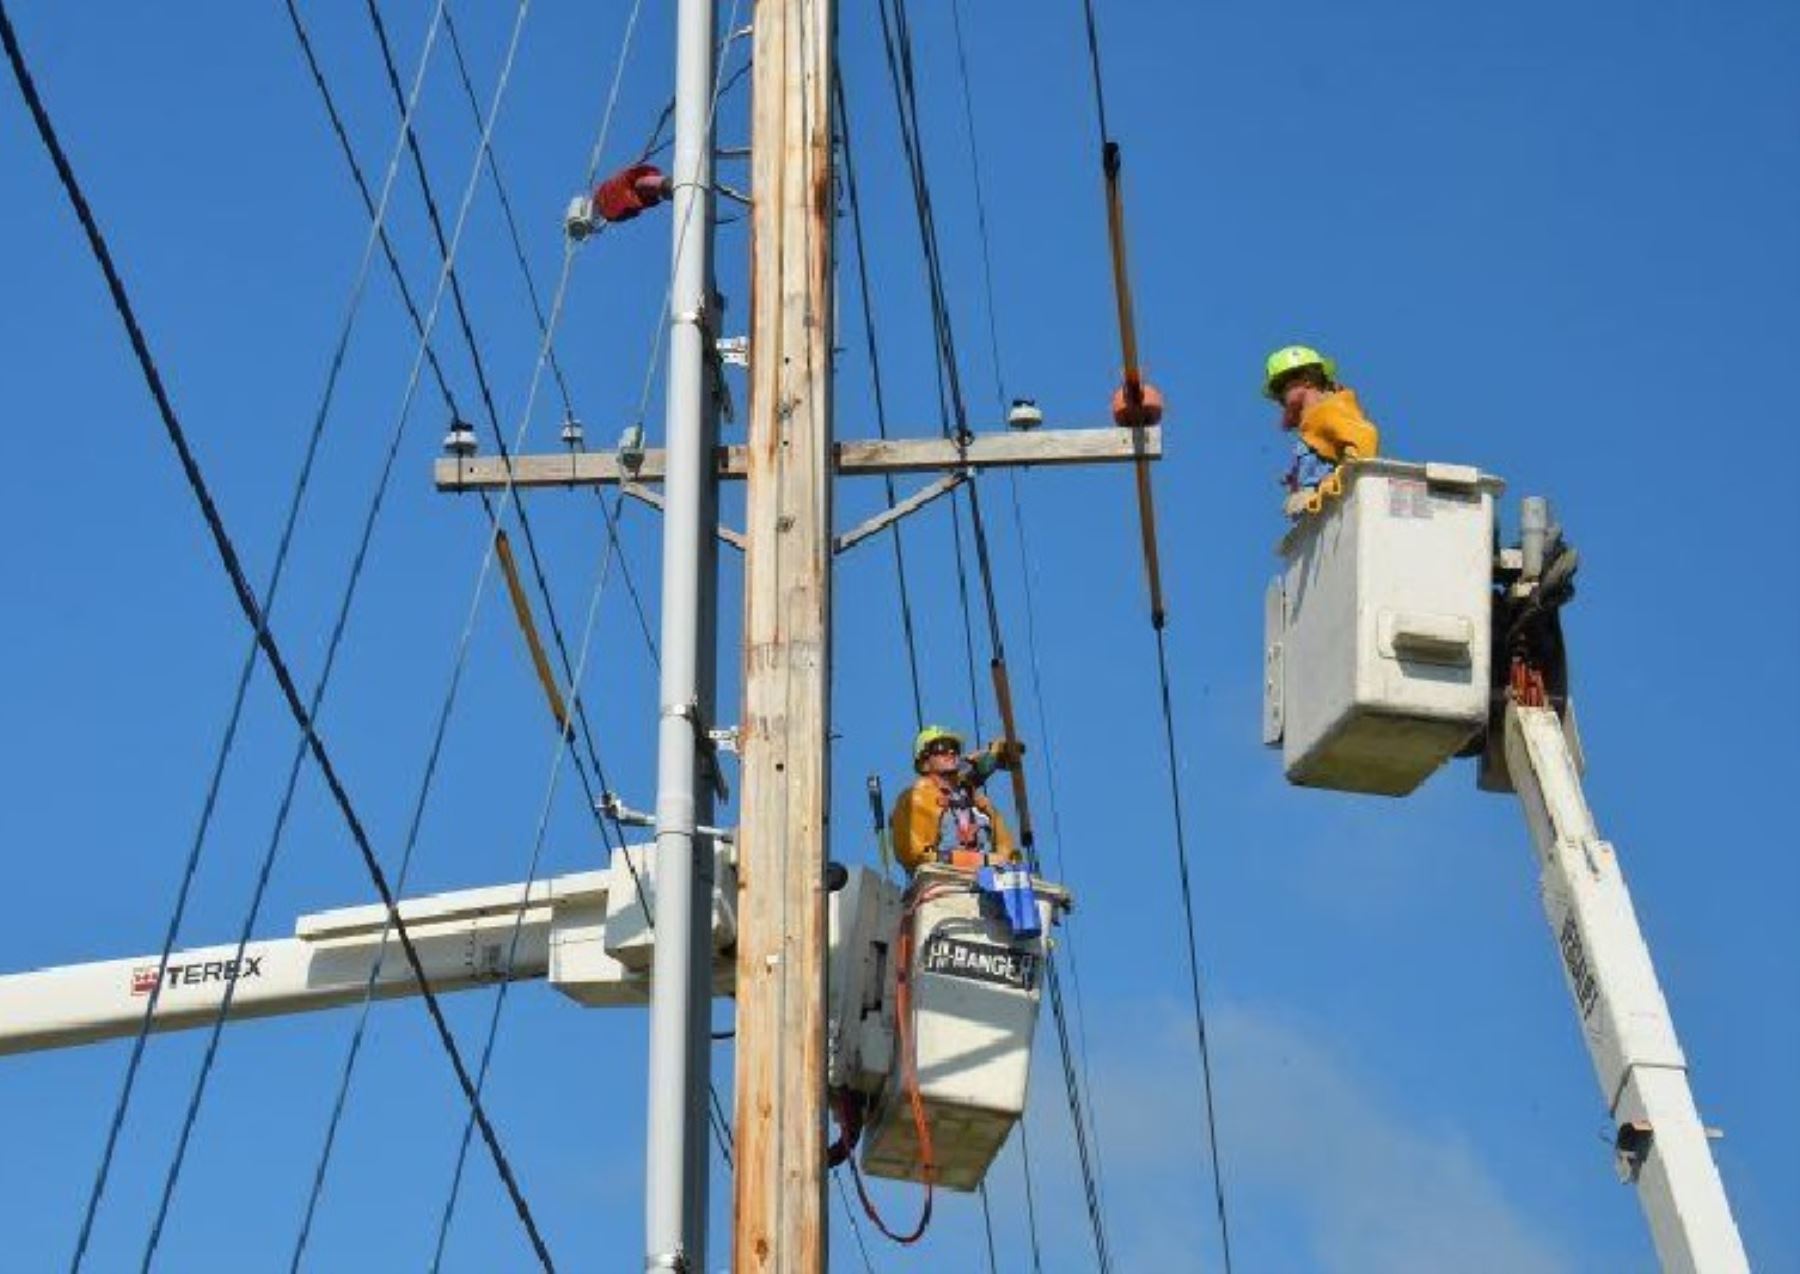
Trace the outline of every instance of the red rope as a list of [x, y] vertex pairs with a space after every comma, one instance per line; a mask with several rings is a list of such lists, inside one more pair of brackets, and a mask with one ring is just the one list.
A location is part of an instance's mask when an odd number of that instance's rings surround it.
[[955, 890], [955, 886], [942, 885], [921, 889], [905, 903], [896, 947], [896, 1019], [902, 1071], [902, 1090], [907, 1099], [917, 1138], [926, 1194], [917, 1224], [909, 1233], [901, 1234], [892, 1229], [876, 1209], [854, 1153], [849, 1157], [858, 1196], [869, 1219], [885, 1237], [903, 1246], [915, 1243], [925, 1234], [933, 1214], [936, 1165], [929, 1124], [919, 1090], [916, 1067], [916, 1039], [912, 1025], [911, 977], [916, 911], [924, 901]]

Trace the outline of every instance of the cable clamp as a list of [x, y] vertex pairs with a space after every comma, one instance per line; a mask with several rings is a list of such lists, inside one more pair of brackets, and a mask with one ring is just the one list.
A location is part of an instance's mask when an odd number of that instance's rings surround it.
[[746, 334], [737, 336], [718, 338], [715, 342], [715, 350], [720, 360], [726, 365], [748, 368], [750, 356], [749, 338]]
[[[616, 793], [606, 791], [596, 799], [594, 807], [601, 815], [622, 826], [641, 827], [659, 831], [658, 821], [653, 814], [627, 806]], [[695, 836], [703, 837], [728, 846], [736, 843], [736, 829], [695, 823], [688, 831]]]

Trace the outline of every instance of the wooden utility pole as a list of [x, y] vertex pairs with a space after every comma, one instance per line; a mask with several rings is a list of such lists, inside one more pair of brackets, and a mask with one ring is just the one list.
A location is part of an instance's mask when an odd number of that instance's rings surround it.
[[825, 1010], [827, 921], [825, 879], [829, 779], [827, 753], [832, 542], [833, 160], [830, 102], [833, 55], [832, 0], [758, 0], [754, 10], [751, 382], [747, 467], [743, 712], [740, 724], [742, 802], [739, 836], [734, 1270], [807, 1274], [825, 1269]]
[[[996, 467], [1143, 463], [1161, 458], [1161, 432], [1153, 427], [980, 432], [968, 438], [835, 439], [832, 411], [834, 164], [832, 140], [833, 0], [756, 0], [754, 14], [752, 274], [748, 443], [713, 447], [712, 474], [747, 483], [743, 533], [717, 526], [716, 536], [744, 548], [743, 706], [738, 728], [741, 794], [737, 835], [736, 1049], [733, 1267], [737, 1274], [822, 1274], [826, 1264], [826, 1021], [831, 595], [832, 560]], [[448, 492], [612, 486], [657, 504], [649, 485], [695, 486], [692, 453], [676, 446], [673, 426], [667, 450], [480, 458], [456, 454], [436, 463], [435, 484]], [[854, 528], [835, 531], [832, 492], [836, 477], [929, 474], [932, 480]], [[648, 1268], [689, 1269], [703, 1249], [704, 1173], [690, 1170], [682, 1194], [689, 1236], [678, 1247], [653, 1234]], [[692, 820], [659, 798], [659, 841], [691, 830]], [[713, 538], [697, 530], [676, 552], [689, 559]], [[666, 926], [659, 906], [656, 977], [663, 977]], [[674, 316], [689, 334], [703, 309], [697, 303]], [[649, 1214], [664, 1218], [672, 1192], [659, 1188]], [[701, 1063], [688, 1067], [684, 1088], [704, 1083]], [[718, 516], [710, 501], [699, 515], [702, 524]]]

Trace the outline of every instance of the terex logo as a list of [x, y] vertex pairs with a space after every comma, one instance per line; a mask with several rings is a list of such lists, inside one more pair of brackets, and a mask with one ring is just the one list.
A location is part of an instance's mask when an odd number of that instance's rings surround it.
[[[260, 977], [262, 956], [245, 956], [241, 961], [235, 959], [184, 964], [169, 964], [166, 970], [165, 990], [213, 982], [227, 982]], [[158, 980], [158, 965], [135, 966], [131, 975], [131, 995], [136, 996], [147, 995], [156, 987]]]

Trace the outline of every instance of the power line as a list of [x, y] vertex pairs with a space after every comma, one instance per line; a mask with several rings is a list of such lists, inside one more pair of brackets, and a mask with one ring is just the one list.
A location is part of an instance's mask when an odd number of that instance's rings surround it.
[[[1008, 401], [1001, 348], [984, 177], [962, 21], [960, 0], [952, 0], [950, 7], [981, 255], [987, 331], [997, 410], [1004, 419]], [[1051, 795], [1052, 825], [1060, 853], [1060, 825], [1055, 797], [1049, 726], [1043, 702], [1025, 523], [1021, 507], [1020, 480], [1017, 470], [1007, 469], [1016, 543], [1019, 551], [1027, 626], [1027, 652], [1039, 728], [1039, 744]], [[1034, 1269], [1042, 1269], [1029, 1144], [1022, 1117], [1020, 1131], [1020, 1156]], [[1093, 1148], [1094, 1194], [1103, 1203], [1104, 1177], [1099, 1158], [1099, 1144], [1093, 1128], [1093, 1108], [1091, 1102], [1085, 1106]], [[1079, 976], [1074, 986], [1083, 1081], [1087, 1081], [1085, 1035], [1080, 1029], [1081, 1003]], [[1066, 950], [1072, 973], [1077, 969], [1072, 932]]]
[[[1008, 401], [1001, 348], [984, 177], [962, 21], [960, 0], [952, 0], [950, 7], [981, 255], [987, 331], [997, 410], [1005, 417]], [[1027, 624], [1026, 635], [1028, 662], [1039, 728], [1039, 743], [1051, 800], [1052, 828], [1060, 857], [1061, 841], [1049, 724], [1043, 701], [1026, 525], [1022, 510], [1019, 473], [1009, 467], [1007, 474]], [[1042, 1270], [1029, 1142], [1023, 1117], [1020, 1128], [1020, 1157], [1034, 1270]], [[1077, 1036], [1083, 1079], [1093, 1090], [1087, 1074], [1087, 1055], [1078, 969], [1072, 931], [1065, 946], [1074, 984]], [[1104, 1203], [1104, 1181], [1092, 1103], [1085, 1107], [1092, 1143], [1096, 1199]]]
[[[413, 124], [403, 116], [403, 128], [436, 246], [444, 263], [443, 271], [486, 416], [501, 457], [510, 471], [511, 454], [501, 425], [483, 359], [454, 262]], [[517, 503], [516, 513], [534, 580], [545, 607], [545, 613], [565, 678], [574, 676], [572, 662], [532, 527], [523, 502]], [[399, 81], [385, 27], [375, 0], [367, 0], [366, 8], [378, 42], [387, 79], [398, 106], [402, 101]], [[584, 702], [577, 698], [570, 704], [591, 757], [598, 769], [597, 752]], [[480, 154], [463, 202], [466, 210], [483, 166]], [[486, 149], [493, 128], [492, 111], [482, 128], [482, 151]], [[547, 358], [554, 352], [547, 327], [539, 325]], [[482, 500], [491, 520], [495, 515], [491, 502], [484, 491]], [[609, 516], [608, 528], [616, 542], [616, 531]]]
[[[335, 665], [375, 528], [390, 482], [419, 379], [421, 359], [429, 349], [429, 335], [438, 315], [446, 277], [454, 290], [454, 259], [481, 172], [480, 149], [488, 143], [507, 79], [503, 71], [463, 196], [453, 238], [446, 242], [438, 225], [444, 263], [426, 320], [419, 333], [420, 349], [414, 360], [407, 390], [392, 430], [377, 489], [372, 497], [329, 642], [325, 663], [310, 700], [309, 712], [317, 719]], [[228, 983], [211, 1026], [207, 1045], [193, 1086], [144, 1252], [143, 1265], [147, 1271], [158, 1244], [220, 1044], [222, 1031], [235, 997], [236, 983]], [[238, 939], [236, 956], [240, 961], [252, 935], [280, 849], [307, 749], [302, 739], [292, 759], [273, 832], [263, 858]], [[409, 139], [414, 99], [401, 96], [401, 124]], [[416, 144], [412, 146], [415, 161], [419, 160]], [[393, 82], [399, 90], [397, 73]]]
[[[880, 9], [885, 50], [901, 126], [903, 149], [908, 162], [930, 294], [940, 373], [940, 407], [947, 392], [959, 441], [970, 437], [955, 355], [954, 338], [946, 298], [918, 122], [910, 27], [904, 0], [883, 0]], [[1088, 1147], [1088, 1134], [1063, 1006], [1055, 959], [1047, 963], [1047, 977], [1069, 1104], [1096, 1253], [1102, 1271], [1111, 1268], [1094, 1161]], [[990, 556], [976, 481], [968, 482], [969, 505], [986, 608], [996, 692], [1005, 715], [1010, 695]], [[1037, 868], [1034, 840], [1025, 805], [1023, 780], [1015, 777], [1014, 794], [1020, 807], [1021, 841], [1034, 872]], [[1010, 736], [1012, 721], [1005, 721]]]
[[[890, 27], [888, 0], [882, 0], [879, 8], [886, 59], [896, 107], [925, 260], [933, 333], [941, 431], [946, 436], [965, 442], [969, 434], [938, 259], [935, 229], [925, 180], [912, 80], [910, 35], [903, 2], [897, 3], [891, 21], [900, 36], [899, 42]], [[979, 691], [976, 678], [973, 626], [964, 553], [961, 505], [952, 497], [952, 544], [961, 616], [972, 721], [977, 734], [982, 734]], [[975, 499], [973, 475], [967, 487], [971, 505]]]
[[1033, 1274], [1042, 1274], [1042, 1259], [1038, 1231], [1036, 1205], [1028, 1137], [1028, 1114], [1022, 1114], [1019, 1125], [1019, 1144], [1028, 1221], [1028, 1232], [1031, 1244]]
[[[558, 746], [554, 753], [543, 805], [541, 810], [526, 882], [519, 908], [515, 913], [512, 939], [509, 946], [505, 969], [509, 974], [514, 964], [525, 908], [528, 903], [530, 886], [535, 879], [561, 759], [563, 738], [559, 737]], [[441, 1265], [459, 1196], [471, 1131], [471, 1127], [465, 1124], [447, 1198], [441, 1216], [432, 1264], [433, 1271]], [[508, 983], [504, 976], [497, 992], [479, 1067], [477, 1083], [478, 1089], [484, 1084], [497, 1040], [502, 1014], [508, 991]], [[567, 651], [562, 651], [568, 679], [567, 699], [580, 708], [579, 688], [595, 612], [590, 608], [588, 632], [582, 643], [580, 661], [569, 669]], [[710, 1121], [722, 1155], [730, 1163], [731, 1151], [729, 1128], [719, 1116], [716, 1087], [709, 1086]], [[653, 913], [634, 864], [627, 852], [624, 859], [638, 893], [639, 902], [653, 927]], [[553, 342], [552, 324], [540, 324], [542, 339], [538, 367], [540, 372]], [[628, 22], [626, 39], [619, 66], [621, 72], [642, 3], [634, 5]], [[609, 99], [606, 122], [602, 127], [602, 137], [610, 124], [612, 110], [615, 103], [620, 75], [616, 70], [612, 94]], [[595, 767], [601, 774], [599, 759], [590, 734], [586, 740]], [[717, 100], [724, 87], [724, 81], [716, 77], [712, 107], [716, 111]], [[668, 306], [666, 297], [658, 319], [659, 332]], [[580, 759], [571, 742], [570, 753], [575, 756], [577, 772], [581, 774]], [[616, 538], [609, 547], [606, 564], [610, 565], [614, 557], [612, 549], [616, 544]], [[594, 806], [592, 789], [587, 790], [589, 809]], [[529, 416], [528, 410], [520, 425], [521, 437]], [[684, 238], [688, 228], [685, 223], [679, 230]], [[567, 279], [567, 255], [565, 255], [564, 284]], [[521, 502], [519, 512], [524, 526], [524, 510]], [[510, 498], [514, 493], [510, 483], [506, 493]], [[599, 154], [602, 147], [596, 146], [595, 155]], [[583, 714], [582, 721], [585, 733], [586, 720]], [[502, 455], [506, 446], [501, 439]], [[536, 379], [534, 375], [533, 391], [535, 395]], [[735, 0], [732, 12], [735, 19]], [[599, 598], [596, 590], [595, 606]], [[655, 371], [653, 366], [647, 376]]]
[[[406, 140], [453, 301], [489, 423], [502, 459], [510, 461], [510, 452], [500, 424], [479, 347], [454, 264], [452, 246], [448, 244], [415, 129], [402, 114]], [[489, 141], [478, 156], [462, 206], [466, 209], [485, 162], [506, 210], [545, 356], [562, 391], [565, 415], [572, 416], [572, 405], [555, 359], [553, 336], [541, 309], [534, 280], [518, 240], [517, 229], [491, 149], [491, 126], [480, 109], [446, 8], [445, 19], [465, 91], [474, 110], [477, 128]], [[516, 509], [537, 591], [542, 599], [565, 677], [572, 676], [572, 665], [533, 530], [522, 501]], [[609, 510], [602, 495], [596, 491], [611, 548], [617, 557], [653, 661], [656, 655], [639, 595], [617, 533], [617, 514], [623, 494]], [[397, 107], [401, 106], [400, 84], [384, 22], [375, 0], [369, 0], [366, 7]], [[584, 701], [577, 696], [570, 703], [591, 766], [602, 790], [609, 786]], [[607, 819], [597, 811], [597, 793], [567, 720], [557, 724], [568, 742], [587, 801], [606, 841]], [[483, 491], [480, 501], [489, 520], [497, 527], [500, 520], [489, 494]], [[502, 561], [510, 579], [515, 576], [510, 554]], [[624, 843], [623, 833], [614, 826], [620, 845]], [[320, 92], [329, 92], [320, 76]], [[608, 109], [608, 126], [616, 94]]]
[[987, 1184], [985, 1178], [980, 1183], [978, 1188], [985, 1238], [985, 1244], [989, 1274], [998, 1274], [998, 1265], [996, 1252], [991, 1208]]
[[[500, 518], [490, 511], [490, 534], [437, 719], [404, 845], [399, 875], [405, 882], [465, 666], [477, 616], [500, 534]], [[307, 1244], [362, 1049], [375, 990], [385, 959], [389, 928], [384, 927], [338, 1082], [289, 1267], [297, 1272]], [[561, 313], [574, 262], [574, 245], [565, 239], [561, 268], [514, 442], [518, 445], [530, 420], [542, 374]], [[641, 5], [640, 0], [631, 9], [595, 142], [588, 159], [586, 181], [591, 185], [606, 146]], [[510, 477], [500, 497], [501, 514], [517, 495]], [[632, 875], [642, 901], [644, 891], [633, 867]], [[577, 773], [585, 775], [577, 755]]]
[[[308, 33], [293, 0], [284, 0], [291, 27], [300, 46], [313, 82], [325, 107], [331, 128], [349, 168], [360, 198], [375, 230], [392, 276], [396, 281], [403, 304], [416, 330], [423, 334], [424, 327], [387, 231], [384, 218], [377, 215], [377, 208]], [[427, 343], [426, 354], [446, 410], [454, 418], [460, 418], [460, 411], [435, 350]], [[397, 136], [389, 173], [384, 185], [384, 197], [390, 188], [400, 155], [401, 135]], [[439, 5], [438, 14], [447, 26], [449, 10]]]
[[297, 726], [302, 730], [329, 790], [342, 815], [398, 935], [445, 1052], [482, 1129], [484, 1140], [540, 1261], [549, 1269], [553, 1262], [497, 1134], [481, 1105], [454, 1039], [364, 827], [305, 706], [288, 665], [268, 625], [267, 617], [248, 581], [242, 563], [173, 406], [105, 240], [59, 140], [25, 62], [4, 2], [0, 0], [0, 40], [39, 134], [85, 234], [93, 257], [105, 278], [111, 298], [189, 487], [199, 506], [239, 606], [251, 626]]
[[[265, 613], [272, 607], [287, 561], [302, 504], [349, 343], [349, 338], [363, 298], [374, 237], [379, 234], [385, 247], [384, 217], [399, 159], [398, 140], [384, 179], [380, 204], [368, 201], [372, 230], [355, 275], [304, 456], [289, 503], [275, 559], [262, 602]], [[166, 967], [178, 934], [237, 732], [257, 657], [257, 642], [253, 638], [246, 650], [197, 825], [168, 922], [158, 964], [159, 971]], [[161, 977], [148, 997], [109, 1124], [107, 1136], [84, 1211], [71, 1268], [82, 1264], [104, 1191], [162, 989]], [[422, 54], [414, 88], [415, 101], [435, 36], [435, 17]], [[66, 184], [73, 186], [72, 170]], [[22, 68], [22, 53], [15, 72]]]
[[[843, 145], [846, 186], [852, 226], [867, 359], [869, 366], [879, 436], [888, 438], [888, 422], [879, 357], [873, 306], [868, 278], [866, 249], [854, 162], [850, 119], [840, 70], [833, 87]], [[897, 521], [890, 528], [898, 590], [902, 632], [907, 655], [916, 729], [923, 729], [925, 717], [903, 538]], [[897, 493], [892, 475], [883, 473], [885, 496], [890, 509], [896, 504]]]
[[1083, 0], [1086, 36], [1099, 131], [1104, 144], [1113, 137], [1108, 124], [1101, 60], [1098, 45], [1097, 25], [1093, 0]]
[[[1038, 749], [1043, 769], [1050, 819], [1050, 840], [1059, 880], [1071, 879], [1062, 851], [1063, 840], [1053, 732], [1043, 692], [1043, 681], [1037, 641], [1035, 590], [1032, 581], [1035, 561], [1029, 550], [1021, 490], [1016, 473], [1009, 471], [1013, 518], [1019, 557], [1019, 575], [1026, 622], [1027, 668], [1039, 730]], [[1080, 974], [1077, 933], [1081, 926], [1076, 917], [1065, 917], [1064, 957], [1070, 972], [1075, 1028], [1075, 1042], [1082, 1082], [1090, 1093], [1094, 1087], [1089, 1069], [1084, 996]], [[1104, 1206], [1105, 1174], [1094, 1104], [1089, 1102], [1085, 1108], [1092, 1149], [1096, 1196]]]
[[[1214, 1199], [1224, 1270], [1230, 1274], [1232, 1263], [1227, 1208], [1217, 1129], [1213, 1077], [1202, 990], [1166, 641], [1166, 613], [1164, 609], [1150, 475], [1147, 461], [1140, 456], [1135, 469], [1142, 541], [1150, 598], [1150, 616], [1156, 642], [1159, 691], [1194, 1024], [1202, 1076], [1205, 1117]], [[1113, 138], [1108, 122], [1094, 0], [1083, 0], [1086, 37], [1101, 145], [1101, 161], [1106, 193], [1110, 253], [1125, 375], [1122, 396], [1125, 406], [1141, 413], [1147, 399], [1138, 364], [1137, 339], [1125, 260], [1123, 201], [1120, 190], [1121, 150]], [[1148, 421], [1121, 417], [1121, 424], [1142, 425]]]
[[953, 0], [949, 6], [953, 28], [965, 125], [969, 144], [970, 166], [983, 271], [983, 278], [990, 352], [998, 407], [1003, 417], [1008, 407], [998, 333], [998, 323], [983, 176], [962, 25], [960, 0]]
[[[494, 147], [487, 151], [487, 164], [509, 238], [540, 338], [548, 331], [540, 295], [524, 246], [513, 204]], [[593, 492], [608, 534], [618, 552], [622, 578], [652, 663], [657, 662], [656, 642], [649, 625], [642, 597], [619, 538], [618, 525], [625, 498], [621, 492], [609, 508], [602, 492], [597, 489]], [[464, 95], [479, 126], [480, 108], [457, 29], [447, 10], [444, 25]], [[548, 362], [563, 405], [565, 421], [575, 421], [576, 415], [568, 383], [553, 345], [549, 347]], [[666, 111], [645, 147], [645, 156], [655, 147], [668, 117]], [[386, 40], [381, 41], [384, 61], [390, 60]]]
[[[497, 150], [490, 146], [486, 153], [486, 163], [503, 216], [511, 246], [525, 284], [528, 298], [541, 336], [546, 326], [542, 303], [525, 250], [510, 196], [500, 166]], [[447, 9], [444, 23], [458, 77], [473, 116], [479, 126], [481, 110], [459, 36], [451, 13]], [[573, 412], [572, 394], [553, 346], [548, 353], [548, 364], [566, 412]], [[379, 35], [383, 60], [389, 64], [391, 76], [391, 56], [379, 18], [379, 10], [371, 0], [370, 11]]]
[[[565, 750], [563, 734], [559, 733], [551, 752], [551, 758], [518, 907], [515, 913], [505, 959], [498, 984], [477, 1071], [477, 1092], [482, 1091], [489, 1073], [504, 1008], [516, 963], [525, 914], [538, 873]], [[608, 543], [592, 593], [577, 662], [565, 690], [571, 701], [578, 693], [587, 664], [600, 603], [615, 555]], [[430, 1269], [435, 1273], [441, 1266], [460, 1190], [472, 1126], [465, 1121], [454, 1172], [441, 1217]]]
[[855, 1209], [851, 1207], [847, 1190], [843, 1183], [842, 1177], [838, 1169], [833, 1169], [830, 1174], [837, 1191], [840, 1204], [849, 1223], [866, 1274], [874, 1274], [874, 1268]]
[[1183, 916], [1186, 925], [1189, 974], [1201, 1068], [1210, 1160], [1214, 1182], [1215, 1210], [1221, 1236], [1223, 1263], [1228, 1274], [1231, 1268], [1229, 1231], [1216, 1122], [1213, 1077], [1203, 1003], [1200, 972], [1195, 935], [1184, 818], [1164, 626], [1155, 627], [1160, 690], [1160, 702], [1168, 768]]

